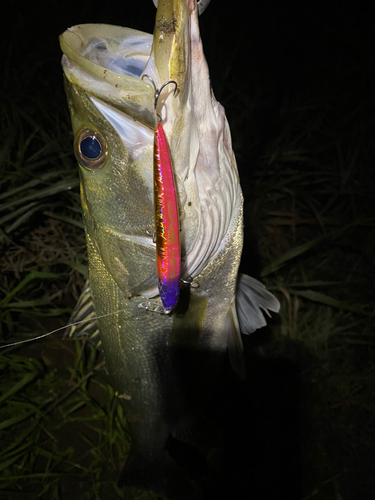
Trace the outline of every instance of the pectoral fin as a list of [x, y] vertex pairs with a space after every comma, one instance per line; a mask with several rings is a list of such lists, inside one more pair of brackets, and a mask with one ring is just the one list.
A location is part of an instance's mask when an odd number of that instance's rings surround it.
[[264, 327], [267, 323], [262, 310], [270, 317], [269, 311], [277, 313], [280, 309], [280, 304], [274, 295], [269, 292], [261, 282], [245, 274], [239, 274], [237, 282], [236, 305], [240, 330], [244, 334], [249, 334], [260, 328]]
[[100, 339], [98, 326], [96, 318], [96, 314], [90, 288], [89, 280], [87, 280], [83, 288], [74, 310], [71, 316], [64, 334], [64, 338], [86, 338], [98, 348], [100, 347]]

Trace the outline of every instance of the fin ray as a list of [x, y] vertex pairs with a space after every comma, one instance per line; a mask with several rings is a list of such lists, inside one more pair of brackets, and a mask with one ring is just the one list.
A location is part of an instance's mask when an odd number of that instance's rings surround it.
[[89, 282], [89, 280], [87, 280], [83, 288], [65, 331], [63, 339], [72, 338], [85, 338], [95, 345], [96, 348], [100, 348], [101, 345], [97, 320]]
[[236, 305], [240, 330], [244, 334], [249, 334], [260, 328], [266, 326], [266, 320], [263, 312], [269, 316], [271, 312], [279, 313], [280, 307], [280, 303], [273, 294], [271, 294], [261, 282], [245, 274], [238, 274], [236, 301]]

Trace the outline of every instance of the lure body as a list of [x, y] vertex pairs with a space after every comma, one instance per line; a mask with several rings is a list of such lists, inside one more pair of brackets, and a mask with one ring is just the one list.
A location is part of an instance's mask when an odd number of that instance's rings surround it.
[[155, 132], [154, 147], [154, 196], [157, 264], [159, 293], [165, 310], [169, 311], [173, 309], [177, 302], [179, 294], [180, 258], [179, 217], [175, 184], [167, 140], [162, 125], [159, 123]]

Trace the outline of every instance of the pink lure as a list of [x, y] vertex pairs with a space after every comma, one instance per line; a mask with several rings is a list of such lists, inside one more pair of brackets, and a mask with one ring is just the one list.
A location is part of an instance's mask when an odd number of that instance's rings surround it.
[[172, 310], [177, 302], [179, 294], [180, 258], [179, 217], [175, 184], [167, 140], [162, 125], [159, 123], [155, 132], [154, 153], [154, 200], [155, 210], [156, 244], [157, 264], [159, 292], [164, 309], [168, 312]]

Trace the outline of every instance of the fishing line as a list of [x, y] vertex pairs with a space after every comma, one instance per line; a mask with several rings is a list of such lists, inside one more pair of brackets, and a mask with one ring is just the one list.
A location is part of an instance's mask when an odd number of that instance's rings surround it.
[[0, 350], [1, 349], [21, 344], [35, 341], [41, 339], [57, 332], [65, 329], [71, 326], [75, 326], [86, 322], [91, 322], [97, 319], [103, 318], [112, 315], [125, 311], [127, 309], [124, 309], [120, 310], [109, 313], [84, 320], [78, 321], [79, 322], [69, 323], [69, 324], [42, 335], [33, 338], [20, 341], [0, 346]]

